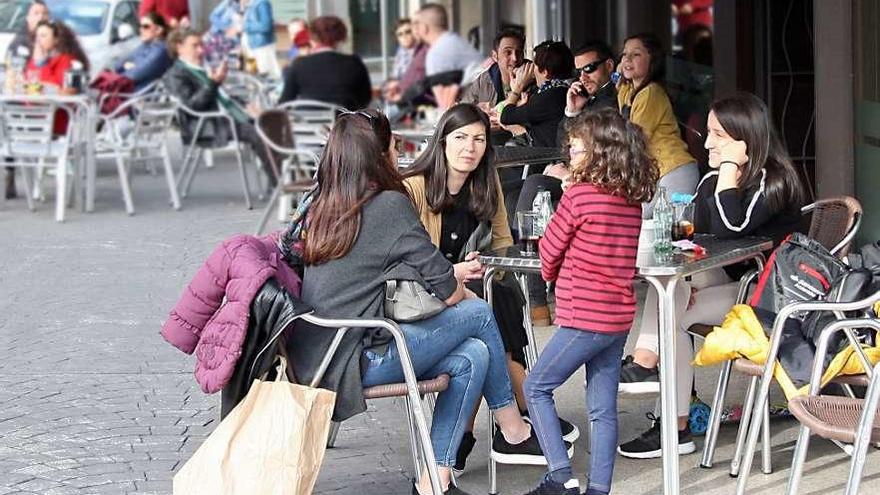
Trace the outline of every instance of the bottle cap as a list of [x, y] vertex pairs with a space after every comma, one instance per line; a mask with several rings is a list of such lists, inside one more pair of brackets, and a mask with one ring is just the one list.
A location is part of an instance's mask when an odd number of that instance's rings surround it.
[[676, 203], [689, 203], [693, 201], [695, 195], [684, 193], [674, 193], [670, 195], [671, 202]]
[[77, 60], [73, 60], [71, 64], [71, 68], [74, 70], [78, 71], [83, 70], [83, 65], [81, 61]]

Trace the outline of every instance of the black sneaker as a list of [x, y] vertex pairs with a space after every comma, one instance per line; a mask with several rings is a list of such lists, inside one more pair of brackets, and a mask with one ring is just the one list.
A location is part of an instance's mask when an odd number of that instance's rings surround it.
[[469, 456], [476, 442], [476, 440], [472, 432], [465, 431], [461, 443], [456, 456], [456, 461], [453, 467], [453, 470], [456, 475], [461, 475], [465, 469], [467, 456]]
[[[450, 484], [449, 488], [444, 492], [443, 491], [444, 495], [469, 495], [468, 493], [463, 491], [453, 484]], [[415, 484], [413, 481], [412, 488], [412, 495], [421, 495], [417, 489]]]
[[620, 377], [618, 389], [619, 393], [630, 394], [660, 394], [659, 372], [657, 368], [646, 368], [634, 362], [629, 355], [620, 369]]
[[551, 479], [550, 475], [546, 474], [542, 480], [541, 484], [536, 488], [525, 495], [580, 495], [579, 483], [577, 479], [572, 479], [565, 483], [559, 483]]
[[[575, 425], [561, 418], [559, 418], [561, 432], [562, 434], [563, 440], [570, 443], [574, 443], [578, 439], [580, 435], [579, 430]], [[522, 413], [523, 419], [531, 424], [528, 411]]]
[[[620, 445], [617, 450], [619, 454], [627, 458], [642, 459], [656, 458], [661, 457], [662, 453], [661, 442], [661, 425], [660, 418], [655, 417], [651, 412], [646, 415], [653, 423], [652, 427], [637, 438], [629, 442]], [[692, 439], [690, 428], [686, 426], [686, 429], [678, 432], [678, 455], [695, 453], [696, 447]]]
[[[492, 450], [490, 454], [493, 460], [499, 463], [506, 464], [537, 465], [546, 465], [547, 463], [535, 434], [531, 434], [527, 440], [517, 444], [511, 444], [506, 441], [500, 429], [497, 429], [493, 439]], [[574, 450], [571, 443], [565, 441], [565, 446], [569, 458], [572, 458]]]

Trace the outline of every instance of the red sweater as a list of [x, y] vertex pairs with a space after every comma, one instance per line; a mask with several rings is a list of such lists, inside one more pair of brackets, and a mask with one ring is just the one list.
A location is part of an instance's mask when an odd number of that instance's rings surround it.
[[[37, 67], [34, 62], [33, 58], [29, 59], [25, 69], [25, 74], [35, 70], [38, 74], [37, 78], [42, 82], [63, 88], [65, 73], [71, 67], [74, 59], [71, 55], [64, 53], [54, 56], [47, 61], [43, 66]], [[58, 110], [55, 114], [53, 129], [54, 134], [61, 135], [66, 133], [69, 117], [67, 111], [62, 110]]]
[[178, 22], [184, 17], [189, 17], [189, 6], [187, 0], [144, 0], [140, 3], [139, 12], [139, 17], [143, 17], [148, 13], [154, 11], [160, 15], [168, 24], [172, 24], [172, 19]]
[[556, 325], [603, 333], [628, 332], [633, 322], [636, 303], [633, 287], [641, 219], [641, 204], [629, 204], [626, 199], [608, 194], [591, 184], [576, 184], [566, 190], [539, 246], [543, 278], [548, 281], [556, 280]]

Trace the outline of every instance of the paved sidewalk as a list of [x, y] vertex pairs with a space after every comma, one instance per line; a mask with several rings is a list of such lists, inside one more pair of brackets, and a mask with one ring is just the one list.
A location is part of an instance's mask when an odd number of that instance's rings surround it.
[[[180, 213], [169, 208], [163, 178], [138, 173], [133, 182], [136, 216], [125, 216], [116, 178], [106, 164], [101, 166], [95, 214], [71, 212], [65, 224], [55, 224], [50, 202], [30, 214], [23, 200], [0, 202], [0, 226], [5, 234], [0, 241], [0, 387], [0, 494], [170, 494], [172, 476], [216, 425], [219, 397], [203, 395], [192, 377], [194, 360], [166, 344], [157, 332], [183, 288], [216, 243], [236, 232], [250, 233], [262, 211], [244, 209], [239, 180], [231, 162], [220, 158], [215, 168], [200, 171]], [[328, 451], [316, 494], [407, 494], [412, 471], [401, 400], [385, 400], [372, 403], [368, 412], [344, 423], [335, 449]], [[699, 469], [699, 455], [682, 457], [682, 493], [728, 494], [735, 488], [724, 468], [731, 456], [735, 426], [723, 427], [714, 470]], [[801, 493], [841, 492], [849, 461], [833, 444], [814, 438]], [[764, 476], [755, 468], [750, 493], [780, 494], [785, 488], [796, 427], [792, 420], [773, 421], [774, 475]], [[657, 494], [662, 488], [661, 460], [633, 461], [619, 458], [615, 474], [615, 493]], [[582, 374], [572, 379], [558, 394], [559, 409], [584, 432], [576, 444], [575, 470], [583, 482], [588, 459], [588, 429], [582, 403]], [[482, 412], [477, 431], [479, 443], [459, 484], [471, 494], [486, 493], [486, 419]], [[621, 399], [620, 437], [627, 441], [649, 425], [643, 414], [653, 409], [653, 400]], [[524, 493], [536, 483], [543, 471], [534, 467], [500, 467], [500, 494]], [[880, 488], [880, 453], [871, 449], [862, 490], [869, 494]], [[717, 371], [698, 371], [698, 392], [709, 401]], [[731, 397], [742, 397], [744, 380], [736, 379]], [[538, 331], [544, 341], [553, 329]]]

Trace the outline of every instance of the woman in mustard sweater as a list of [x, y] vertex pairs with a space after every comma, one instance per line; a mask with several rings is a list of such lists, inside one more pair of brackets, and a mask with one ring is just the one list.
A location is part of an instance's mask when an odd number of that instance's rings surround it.
[[[659, 40], [651, 33], [633, 35], [625, 41], [619, 69], [623, 78], [618, 88], [618, 102], [622, 116], [641, 127], [647, 138], [650, 152], [656, 160], [660, 170], [659, 187], [665, 187], [670, 194], [678, 192], [693, 194], [700, 177], [698, 166], [681, 137], [678, 124], [669, 98], [661, 84], [665, 70], [665, 53]], [[643, 218], [651, 218], [653, 212], [653, 202], [643, 205]]]

